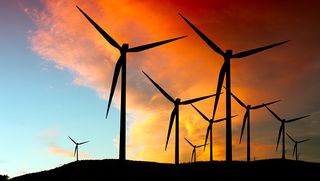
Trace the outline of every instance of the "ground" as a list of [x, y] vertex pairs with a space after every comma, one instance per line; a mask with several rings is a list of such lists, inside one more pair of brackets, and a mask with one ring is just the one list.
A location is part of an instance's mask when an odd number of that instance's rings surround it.
[[215, 179], [219, 178], [228, 179], [234, 179], [259, 180], [270, 179], [274, 180], [279, 178], [294, 179], [302, 177], [307, 179], [320, 180], [320, 163], [315, 163], [299, 161], [274, 159], [248, 162], [242, 161], [234, 161], [230, 163], [223, 161], [188, 163], [184, 163], [177, 165], [151, 162], [135, 161], [131, 161], [107, 160], [86, 160], [70, 163], [54, 169], [30, 174], [23, 175], [18, 177], [12, 178], [9, 180], [16, 181], [29, 181], [44, 180], [48, 181], [53, 180], [102, 180], [114, 178], [119, 179], [138, 179], [142, 180], [147, 179], [157, 179], [188, 179], [195, 178], [199, 179], [204, 178], [211, 178]]

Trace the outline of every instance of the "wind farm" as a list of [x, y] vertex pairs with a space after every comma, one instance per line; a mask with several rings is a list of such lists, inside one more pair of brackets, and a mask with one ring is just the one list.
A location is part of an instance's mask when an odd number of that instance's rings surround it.
[[94, 180], [114, 178], [148, 179], [152, 178], [163, 179], [260, 179], [262, 174], [273, 180], [272, 173], [288, 179], [299, 177], [312, 178], [319, 174], [320, 126], [320, 107], [319, 98], [320, 85], [318, 55], [320, 45], [319, 41], [318, 9], [320, 2], [277, 2], [211, 1], [185, 2], [174, 0], [169, 2], [149, 1], [68, 1], [6, 1], [0, 2], [0, 22], [4, 22], [1, 31], [0, 56], [1, 110], [0, 119], [1, 123], [0, 134], [2, 145], [0, 152], [0, 180]]
[[[226, 50], [225, 52], [220, 48], [204, 34], [187, 19], [183, 15], [179, 13], [179, 14], [183, 19], [201, 38], [212, 50], [221, 55], [224, 59], [223, 65], [220, 70], [219, 74], [217, 87], [216, 92], [217, 93], [221, 92], [222, 86], [225, 78], [226, 82], [226, 161], [232, 161], [232, 134], [231, 113], [231, 85], [230, 60], [232, 59], [243, 58], [266, 50], [283, 44], [288, 42], [289, 40], [253, 49], [233, 54], [233, 51], [230, 49]], [[218, 94], [215, 100], [213, 111], [213, 119], [215, 116], [219, 100], [219, 96]]]

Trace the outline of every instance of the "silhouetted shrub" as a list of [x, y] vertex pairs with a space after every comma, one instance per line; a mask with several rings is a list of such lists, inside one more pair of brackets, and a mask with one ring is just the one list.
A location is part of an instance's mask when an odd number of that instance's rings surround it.
[[9, 177], [6, 175], [0, 175], [0, 181], [7, 181]]

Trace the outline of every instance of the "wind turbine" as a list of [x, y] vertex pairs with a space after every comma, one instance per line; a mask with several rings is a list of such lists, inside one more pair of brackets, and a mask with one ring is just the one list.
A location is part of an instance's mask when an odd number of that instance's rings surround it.
[[[226, 75], [226, 161], [232, 161], [232, 137], [231, 114], [231, 79], [230, 64], [230, 60], [233, 58], [243, 58], [274, 47], [285, 43], [289, 41], [289, 40], [277, 43], [262, 47], [253, 49], [246, 51], [234, 54], [233, 53], [231, 49], [226, 50], [226, 52], [225, 52], [220, 48], [212, 41], [197, 28], [188, 20], [181, 14], [179, 12], [179, 14], [187, 23], [211, 48], [214, 51], [219, 54], [224, 58], [224, 63], [220, 70], [216, 92], [217, 93], [221, 92], [222, 85], [223, 85], [224, 78]], [[212, 117], [214, 118], [216, 111], [219, 99], [219, 94], [217, 94], [217, 98], [215, 100], [213, 111], [213, 115]]]
[[269, 105], [273, 104], [280, 101], [280, 100], [275, 101], [267, 103], [265, 103], [258, 105], [252, 106], [249, 104], [247, 105], [244, 103], [237, 97], [233, 94], [231, 92], [231, 95], [242, 107], [246, 109], [246, 112], [244, 116], [241, 132], [240, 139], [239, 143], [241, 143], [242, 138], [244, 130], [246, 124], [247, 122], [247, 160], [249, 163], [250, 159], [250, 150], [251, 152], [250, 145], [250, 110], [255, 110], [263, 107]]
[[131, 48], [129, 48], [129, 44], [125, 43], [121, 46], [105, 31], [96, 23], [83, 11], [77, 6], [76, 6], [79, 10], [86, 18], [98, 31], [111, 45], [120, 51], [120, 57], [117, 62], [115, 66], [111, 88], [109, 98], [107, 110], [106, 114], [106, 118], [107, 118], [115, 89], [120, 71], [121, 69], [121, 95], [120, 118], [120, 139], [119, 160], [126, 160], [126, 54], [132, 52], [140, 52], [152, 48], [186, 37], [186, 36], [180, 37], [152, 43], [139, 46]]
[[189, 141], [189, 140], [184, 137], [184, 138], [193, 148], [191, 159], [191, 163], [193, 159], [195, 163], [196, 161], [196, 148], [204, 147], [205, 145], [206, 144], [202, 145], [198, 145], [200, 146], [194, 145]]
[[79, 143], [75, 141], [69, 136], [68, 136], [72, 142], [76, 145], [75, 148], [74, 152], [74, 156], [76, 156], [76, 161], [78, 161], [78, 146], [86, 143], [90, 141], [87, 141]]
[[278, 138], [277, 142], [276, 151], [277, 151], [281, 135], [282, 133], [282, 159], [285, 159], [285, 133], [284, 135], [285, 131], [285, 123], [288, 123], [302, 119], [307, 117], [311, 115], [308, 115], [292, 119], [288, 120], [284, 119], [282, 119], [270, 109], [269, 110], [268, 106], [265, 106], [276, 119], [281, 122], [281, 125], [279, 129]]
[[[205, 148], [207, 144], [208, 135], [210, 134], [210, 162], [214, 161], [213, 160], [213, 146], [212, 131], [213, 123], [216, 123], [226, 120], [226, 118], [219, 119], [217, 120], [213, 120], [213, 118], [210, 119], [204, 115], [201, 111], [191, 104], [193, 107], [203, 118], [204, 119], [209, 123], [206, 134], [204, 150], [205, 150]], [[236, 114], [235, 116], [231, 116], [233, 117], [237, 116]]]
[[174, 108], [171, 114], [168, 132], [166, 142], [165, 151], [167, 148], [168, 142], [169, 140], [172, 127], [174, 120], [175, 119], [176, 119], [175, 130], [175, 164], [179, 164], [179, 109], [180, 105], [186, 105], [190, 104], [206, 99], [210, 97], [215, 96], [215, 94], [207, 96], [200, 97], [183, 101], [179, 98], [174, 99], [163, 89], [154, 81], [144, 72], [143, 72], [145, 75], [154, 85], [168, 100], [174, 104]]
[[298, 160], [298, 143], [302, 143], [306, 141], [309, 141], [311, 139], [300, 140], [302, 141], [297, 141], [291, 137], [288, 133], [286, 133], [289, 138], [295, 143], [293, 153], [293, 157], [295, 154], [296, 160], [297, 162]]

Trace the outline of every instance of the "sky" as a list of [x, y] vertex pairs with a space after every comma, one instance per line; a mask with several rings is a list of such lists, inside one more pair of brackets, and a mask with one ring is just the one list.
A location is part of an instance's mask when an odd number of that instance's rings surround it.
[[[181, 13], [187, 18], [223, 50], [231, 49], [238, 52], [286, 40], [292, 40], [284, 45], [241, 59], [235, 59], [231, 61], [232, 92], [245, 103], [254, 105], [280, 99], [280, 102], [269, 107], [281, 117], [288, 119], [306, 115], [312, 115], [307, 118], [287, 124], [286, 131], [293, 137], [299, 140], [310, 138], [311, 140], [299, 145], [300, 159], [313, 162], [320, 162], [320, 100], [318, 96], [320, 89], [320, 47], [319, 2], [311, 0], [293, 1], [214, 0], [202, 0], [198, 1], [184, 0], [159, 1], [153, 0], [136, 1], [132, 0], [110, 1], [61, 0], [57, 1], [41, 0], [0, 1], [0, 80], [1, 88], [0, 101], [0, 135], [2, 145], [0, 151], [0, 173], [13, 177], [18, 175], [50, 169], [75, 161], [73, 156], [74, 146], [68, 136], [79, 142], [90, 140], [90, 142], [79, 147], [79, 159], [118, 159], [120, 93], [118, 84], [108, 119], [104, 119], [115, 63], [120, 53], [100, 35], [76, 8], [76, 4], [80, 7], [120, 44], [125, 43], [134, 46], [185, 35], [189, 37], [141, 53], [127, 54], [127, 159], [170, 163], [174, 163], [174, 127], [171, 134], [167, 151], [164, 150], [169, 120], [173, 107], [142, 73], [144, 71], [174, 98], [189, 99], [214, 93], [223, 59], [208, 47], [177, 14]], [[251, 159], [281, 158], [281, 150], [275, 151], [278, 131], [280, 123], [264, 108], [251, 112]], [[193, 150], [183, 138], [187, 138], [193, 143], [199, 145], [204, 143], [207, 124], [190, 105], [180, 107], [180, 162], [189, 162]], [[233, 160], [246, 160], [246, 146], [245, 141], [239, 144], [240, 131], [245, 110], [232, 99], [232, 114], [239, 115], [232, 120], [233, 142]], [[213, 127], [214, 160], [225, 160], [225, 123], [221, 122]], [[209, 117], [212, 113], [214, 99], [211, 98], [194, 104]], [[225, 98], [223, 94], [218, 107], [217, 118], [223, 118], [225, 114]], [[197, 160], [204, 161], [209, 160], [209, 149], [197, 151]], [[293, 143], [286, 137], [286, 157], [292, 160]]]

